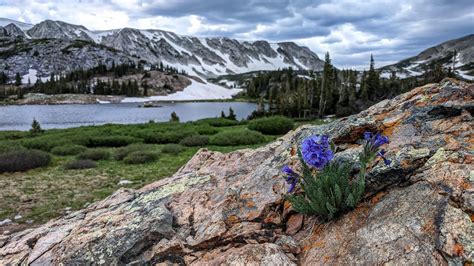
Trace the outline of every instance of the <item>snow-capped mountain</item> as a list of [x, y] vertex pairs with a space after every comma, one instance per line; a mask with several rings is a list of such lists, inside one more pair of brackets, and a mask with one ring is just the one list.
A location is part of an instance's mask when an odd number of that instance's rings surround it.
[[34, 25], [17, 21], [5, 18], [0, 18], [0, 27], [4, 27], [10, 24], [14, 24], [15, 25], [22, 30], [25, 31], [33, 27]]
[[416, 56], [405, 59], [395, 64], [380, 68], [383, 77], [388, 77], [394, 70], [398, 76], [402, 78], [413, 76], [418, 76], [423, 74], [425, 70], [436, 64], [441, 64], [444, 69], [453, 68], [457, 75], [469, 80], [474, 80], [474, 33], [460, 38], [448, 41], [427, 49], [423, 51]]
[[[11, 75], [17, 73], [26, 73], [32, 68], [38, 69], [40, 75], [47, 75], [51, 72], [62, 72], [80, 65], [84, 60], [90, 64], [104, 62], [143, 61], [149, 63], [162, 63], [185, 71], [190, 74], [207, 78], [227, 74], [243, 73], [258, 70], [274, 70], [286, 67], [292, 67], [296, 69], [309, 69], [318, 70], [322, 69], [323, 63], [314, 52], [307, 48], [291, 42], [271, 43], [264, 41], [249, 42], [226, 38], [202, 38], [180, 35], [171, 32], [160, 30], [144, 30], [128, 28], [104, 31], [90, 31], [86, 27], [58, 21], [47, 20], [35, 25], [30, 25], [0, 18], [0, 31], [17, 26], [25, 35], [21, 36], [6, 33], [12, 37], [22, 37], [24, 49], [18, 49], [18, 45], [12, 48], [8, 43], [0, 40], [0, 56], [4, 62], [0, 62], [0, 71], [5, 70]], [[63, 55], [54, 54], [59, 50]], [[54, 66], [49, 65], [54, 61]]]

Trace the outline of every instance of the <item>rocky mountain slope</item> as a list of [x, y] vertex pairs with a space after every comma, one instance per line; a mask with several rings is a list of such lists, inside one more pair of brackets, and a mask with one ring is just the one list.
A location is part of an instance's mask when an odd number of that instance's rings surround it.
[[[100, 47], [100, 51], [95, 51], [87, 58], [97, 63], [104, 59], [116, 59], [106, 54], [108, 50], [112, 49], [118, 52], [117, 61], [123, 61], [122, 55], [126, 54], [128, 60], [138, 61], [143, 60], [149, 63], [162, 63], [201, 77], [213, 77], [224, 74], [241, 73], [256, 70], [275, 70], [279, 68], [290, 67], [298, 69], [311, 69], [318, 70], [322, 69], [323, 63], [314, 52], [305, 47], [299, 46], [292, 42], [272, 43], [265, 41], [249, 42], [226, 38], [201, 38], [179, 35], [172, 32], [157, 30], [143, 30], [127, 28], [105, 31], [90, 31], [84, 26], [69, 24], [64, 22], [47, 20], [30, 27], [24, 24], [14, 22], [4, 25], [10, 20], [0, 19], [0, 32], [14, 24], [23, 34], [21, 44], [32, 48], [26, 49], [20, 49], [0, 43], [0, 56], [3, 60], [0, 64], [0, 71], [7, 71], [9, 75], [13, 75], [17, 72], [24, 74], [28, 72], [30, 66], [35, 67], [49, 64], [53, 57], [47, 51], [54, 50], [61, 50], [57, 42], [73, 44], [79, 41], [86, 47]], [[84, 58], [91, 51], [79, 49], [67, 54], [67, 62], [57, 62], [54, 67], [56, 72], [66, 71], [69, 65], [75, 66], [81, 63]], [[53, 70], [38, 68], [39, 74], [46, 76]], [[7, 34], [10, 38], [18, 40], [18, 34]], [[44, 56], [31, 60], [34, 52]], [[35, 46], [40, 39], [47, 47]]]
[[[474, 260], [474, 191], [473, 140], [474, 85], [446, 79], [439, 84], [429, 84], [389, 100], [385, 100], [358, 114], [321, 126], [303, 126], [272, 143], [257, 149], [242, 150], [226, 154], [202, 150], [174, 175], [138, 190], [122, 189], [106, 199], [65, 217], [53, 220], [42, 226], [11, 234], [0, 236], [0, 264], [25, 264], [40, 265], [63, 264], [154, 264], [162, 262], [197, 265], [254, 265], [385, 264], [446, 264], [461, 265]], [[280, 172], [282, 165], [296, 161], [292, 151], [305, 136], [326, 133], [341, 148], [336, 154], [336, 160], [356, 161], [356, 155], [361, 146], [358, 141], [366, 130], [383, 132], [391, 138], [387, 156], [394, 162], [389, 168], [379, 163], [371, 168], [367, 182], [366, 198], [356, 209], [329, 223], [323, 223], [316, 218], [295, 214], [284, 198], [287, 188]]]
[[427, 49], [423, 51], [416, 56], [405, 59], [395, 64], [381, 68], [383, 77], [389, 77], [392, 71], [396, 72], [398, 76], [403, 78], [413, 76], [418, 76], [423, 74], [425, 69], [429, 69], [430, 65], [437, 64], [441, 64], [444, 68], [455, 67], [455, 73], [463, 78], [470, 80], [474, 80], [474, 33], [460, 38], [448, 41]]

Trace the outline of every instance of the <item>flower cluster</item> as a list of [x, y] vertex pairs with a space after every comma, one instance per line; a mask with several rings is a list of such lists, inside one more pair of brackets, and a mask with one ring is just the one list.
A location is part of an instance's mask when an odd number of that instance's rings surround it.
[[388, 166], [392, 162], [385, 157], [386, 151], [380, 147], [390, 142], [388, 138], [378, 133], [365, 132], [364, 137], [364, 147], [359, 156], [360, 171], [357, 177], [351, 177], [351, 171], [353, 168], [348, 162], [342, 161], [332, 162], [334, 154], [330, 146], [329, 137], [325, 135], [318, 135], [309, 137], [303, 140], [301, 147], [298, 151], [298, 155], [302, 166], [302, 173], [298, 173], [288, 166], [283, 166], [282, 171], [285, 175], [289, 188], [288, 193], [294, 192], [295, 188], [299, 183], [301, 186], [302, 193], [296, 193], [286, 196], [296, 212], [310, 214], [316, 214], [325, 219], [331, 219], [337, 215], [349, 210], [354, 209], [363, 197], [365, 189], [365, 182], [368, 165], [379, 155]]
[[[334, 153], [330, 148], [329, 137], [325, 135], [317, 135], [306, 138], [303, 142], [301, 146], [301, 154], [303, 159], [305, 163], [320, 170], [324, 168], [334, 157]], [[288, 192], [293, 192], [297, 183], [300, 179], [300, 175], [293, 171], [289, 166], [285, 165], [282, 169], [282, 171], [286, 176], [286, 181], [290, 186]]]
[[284, 172], [287, 176], [286, 182], [290, 185], [289, 189], [288, 190], [289, 193], [293, 192], [298, 181], [300, 177], [299, 174], [298, 174], [291, 169], [288, 165], [286, 165], [282, 168], [282, 172]]
[[389, 138], [386, 136], [382, 135], [379, 133], [365, 132], [364, 134], [364, 138], [365, 142], [364, 149], [365, 154], [375, 154], [383, 159], [384, 162], [387, 166], [391, 164], [391, 160], [390, 160], [385, 157], [386, 151], [382, 148], [379, 152], [379, 148], [383, 145], [389, 143]]
[[325, 166], [334, 158], [334, 152], [330, 149], [329, 138], [327, 135], [317, 135], [305, 139], [302, 144], [301, 148], [302, 156], [304, 160], [307, 164], [321, 170]]
[[[334, 157], [334, 154], [330, 147], [329, 137], [326, 135], [316, 135], [304, 139], [301, 146], [301, 155], [304, 163], [321, 171]], [[364, 137], [365, 142], [363, 155], [370, 157], [371, 154], [381, 157], [386, 165], [390, 165], [392, 161], [385, 157], [386, 152], [384, 149], [378, 150], [383, 145], [389, 143], [389, 138], [379, 133], [365, 132]], [[293, 192], [297, 184], [300, 180], [301, 176], [290, 168], [287, 164], [282, 168], [282, 172], [286, 175], [286, 183], [290, 186], [288, 192]]]

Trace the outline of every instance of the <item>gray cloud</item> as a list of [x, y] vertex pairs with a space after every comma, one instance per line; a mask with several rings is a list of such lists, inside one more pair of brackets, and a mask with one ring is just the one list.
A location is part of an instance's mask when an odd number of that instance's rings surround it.
[[53, 1], [39, 0], [1, 0], [0, 5], [0, 16], [21, 21], [35, 23], [45, 19], [54, 19], [82, 25], [92, 29], [118, 28], [127, 26], [142, 28], [159, 28], [185, 34], [204, 36], [222, 36], [243, 39], [266, 39], [272, 41], [286, 41], [291, 40], [307, 46], [322, 57], [325, 51], [329, 51], [335, 64], [340, 67], [353, 67], [362, 68], [367, 66], [370, 53], [374, 54], [377, 65], [388, 64], [416, 54], [429, 47], [444, 41], [473, 33], [472, 26], [474, 22], [474, 6], [471, 0], [413, 0], [409, 1], [389, 0], [325, 0], [321, 1], [307, 0], [175, 0], [57, 0]]

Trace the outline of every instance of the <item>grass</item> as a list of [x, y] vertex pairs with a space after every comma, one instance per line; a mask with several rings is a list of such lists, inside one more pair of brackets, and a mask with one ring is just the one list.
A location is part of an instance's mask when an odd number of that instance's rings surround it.
[[134, 138], [131, 150], [145, 151], [159, 154], [158, 158], [152, 162], [141, 164], [128, 164], [121, 160], [114, 159], [114, 155], [124, 151], [127, 147], [101, 147], [112, 155], [108, 159], [97, 161], [97, 167], [90, 169], [67, 170], [64, 166], [78, 159], [76, 155], [51, 155], [52, 159], [50, 164], [46, 167], [33, 169], [26, 172], [4, 173], [0, 175], [0, 220], [11, 218], [20, 213], [23, 217], [20, 222], [32, 220], [36, 223], [42, 223], [52, 218], [61, 216], [65, 208], [69, 207], [74, 210], [81, 209], [87, 204], [103, 199], [122, 187], [117, 184], [122, 180], [129, 180], [134, 183], [125, 186], [132, 188], [138, 188], [158, 180], [172, 175], [192, 157], [199, 149], [204, 147], [214, 151], [228, 152], [240, 149], [258, 147], [274, 140], [279, 136], [264, 135], [264, 141], [257, 144], [233, 146], [217, 146], [208, 144], [204, 146], [186, 147], [178, 154], [162, 152], [163, 148], [170, 145], [166, 143], [160, 144], [139, 144], [145, 142], [145, 137], [155, 133], [192, 131], [202, 135], [213, 133], [239, 134], [247, 127], [246, 123], [240, 123], [227, 126], [223, 126], [221, 121], [206, 120], [192, 123], [151, 123], [135, 125], [109, 125], [47, 130], [38, 136], [33, 136], [24, 132], [6, 131], [0, 132], [0, 147], [10, 147], [19, 148], [39, 147], [46, 152], [50, 152], [56, 147], [67, 145], [79, 145], [86, 146], [90, 138], [106, 136], [120, 136], [121, 139]]

